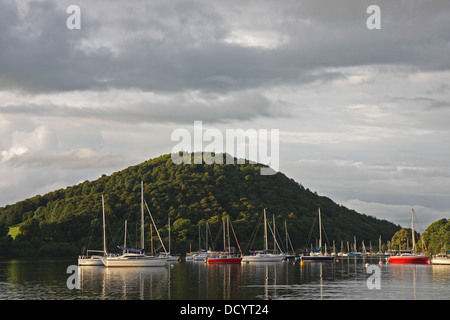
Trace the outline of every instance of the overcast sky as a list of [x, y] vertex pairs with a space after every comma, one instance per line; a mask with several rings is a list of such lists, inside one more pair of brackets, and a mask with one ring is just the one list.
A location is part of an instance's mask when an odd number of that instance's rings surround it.
[[[316, 1], [196, 1], [182, 0], [160, 1], [0, 1], [0, 206], [108, 174], [172, 151], [171, 133], [180, 127], [192, 131], [194, 121], [202, 121], [204, 129], [280, 129], [279, 170], [317, 193], [355, 210], [408, 227], [414, 207], [422, 232], [431, 222], [450, 216], [450, 9], [448, 0], [400, 1]], [[68, 29], [66, 8], [74, 3], [81, 8], [81, 29]], [[381, 29], [370, 30], [366, 23], [371, 14], [365, 11], [373, 3], [381, 9]]]

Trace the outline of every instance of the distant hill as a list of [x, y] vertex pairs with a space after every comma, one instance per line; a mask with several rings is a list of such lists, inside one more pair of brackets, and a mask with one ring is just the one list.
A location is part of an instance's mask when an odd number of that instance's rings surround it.
[[[370, 242], [376, 247], [380, 235], [384, 242], [390, 239], [401, 227], [388, 221], [359, 213], [337, 204], [327, 197], [320, 196], [281, 173], [265, 176], [260, 174], [261, 164], [189, 164], [173, 164], [170, 154], [161, 156], [93, 181], [86, 181], [80, 184], [37, 196], [0, 208], [0, 233], [3, 238], [0, 248], [4, 255], [17, 255], [21, 253], [55, 256], [80, 254], [85, 248], [98, 249], [102, 248], [102, 215], [101, 194], [105, 197], [108, 242], [109, 250], [116, 251], [115, 246], [123, 243], [124, 221], [128, 220], [128, 244], [133, 245], [138, 241], [140, 217], [140, 181], [144, 182], [145, 187], [144, 196], [161, 235], [168, 245], [168, 217], [171, 219], [172, 252], [184, 252], [198, 249], [200, 236], [200, 246], [204, 248], [206, 221], [209, 229], [209, 247], [223, 248], [221, 232], [222, 219], [229, 215], [242, 250], [250, 249], [250, 241], [265, 207], [270, 222], [274, 214], [280, 243], [284, 243], [284, 224], [286, 220], [289, 236], [295, 249], [302, 252], [306, 246], [315, 245], [318, 234], [317, 211], [320, 206], [328, 249], [335, 240], [338, 250], [342, 241], [352, 243], [355, 236], [359, 244], [364, 240], [367, 248]], [[150, 220], [147, 212], [145, 221], [146, 247], [150, 249]], [[5, 230], [14, 225], [15, 240], [5, 240]], [[262, 247], [263, 237], [258, 235], [252, 245], [253, 249]], [[157, 239], [154, 230], [153, 238]], [[155, 247], [159, 242], [154, 240]]]

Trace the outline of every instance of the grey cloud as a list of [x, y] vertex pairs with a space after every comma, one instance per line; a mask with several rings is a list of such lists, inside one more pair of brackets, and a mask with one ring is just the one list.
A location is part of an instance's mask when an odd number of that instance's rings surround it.
[[106, 107], [91, 106], [83, 107], [71, 107], [63, 105], [45, 104], [29, 104], [0, 106], [0, 113], [7, 114], [23, 114], [41, 117], [70, 119], [75, 118], [92, 119], [98, 121], [112, 121], [130, 123], [153, 123], [157, 122], [190, 123], [200, 119], [209, 123], [224, 122], [232, 120], [239, 120], [246, 121], [261, 117], [285, 117], [290, 114], [282, 107], [278, 107], [262, 94], [250, 92], [241, 92], [226, 96], [219, 95], [199, 95], [179, 94], [172, 97], [169, 101], [161, 102], [154, 102], [143, 100], [127, 104], [119, 103], [115, 105]]
[[[267, 17], [256, 16], [251, 10], [255, 10], [255, 2], [240, 2], [235, 9], [242, 13], [240, 18], [247, 21], [244, 27], [255, 26], [253, 31], [270, 31], [286, 38], [286, 42], [271, 49], [260, 47], [247, 47], [225, 41], [232, 32], [239, 29], [232, 17], [232, 9], [219, 3], [204, 1], [101, 3], [82, 2], [83, 23], [80, 31], [66, 30], [64, 4], [45, 1], [30, 3], [28, 12], [23, 18], [10, 3], [3, 3], [1, 9], [10, 12], [0, 23], [0, 38], [2, 46], [0, 57], [1, 87], [14, 86], [30, 91], [53, 91], [120, 88], [139, 88], [145, 91], [168, 91], [198, 90], [214, 92], [234, 91], [279, 83], [305, 83], [311, 80], [311, 74], [320, 74], [324, 68], [371, 64], [406, 64], [429, 69], [449, 68], [448, 6], [443, 1], [413, 2], [382, 2], [382, 30], [370, 31], [365, 26], [367, 2], [355, 4], [352, 0], [337, 3], [328, 1], [278, 2], [276, 7], [271, 1], [258, 2], [259, 12], [267, 11]], [[399, 15], [407, 15], [409, 19], [398, 19]], [[274, 22], [263, 24], [262, 18]], [[211, 79], [225, 79], [228, 81], [211, 81]]]

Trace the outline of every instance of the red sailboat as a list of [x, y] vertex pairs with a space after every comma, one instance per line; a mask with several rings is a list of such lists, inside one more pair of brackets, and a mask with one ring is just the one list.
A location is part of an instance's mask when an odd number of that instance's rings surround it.
[[428, 262], [429, 256], [425, 254], [420, 253], [418, 254], [415, 253], [415, 238], [414, 233], [415, 235], [414, 226], [414, 210], [412, 210], [412, 219], [411, 223], [412, 235], [412, 243], [413, 247], [412, 248], [411, 253], [401, 253], [398, 255], [389, 257], [389, 263], [394, 264], [427, 264]]
[[225, 236], [225, 221], [223, 226], [224, 242], [224, 251], [222, 252], [217, 252], [217, 253], [207, 257], [206, 263], [210, 265], [211, 264], [240, 264], [242, 259], [242, 256], [237, 256], [231, 253], [229, 227], [231, 226], [237, 244], [240, 251], [240, 247], [235, 234], [232, 226], [229, 220], [229, 217], [227, 217], [227, 223], [228, 245], [228, 253], [225, 246], [226, 241]]

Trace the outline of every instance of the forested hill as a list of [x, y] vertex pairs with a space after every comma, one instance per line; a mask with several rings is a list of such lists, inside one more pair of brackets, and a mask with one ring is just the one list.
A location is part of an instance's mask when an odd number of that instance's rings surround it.
[[[248, 249], [250, 240], [265, 208], [270, 221], [275, 217], [278, 232], [284, 238], [284, 224], [286, 220], [289, 235], [295, 249], [301, 250], [310, 245], [307, 240], [315, 244], [318, 234], [317, 211], [320, 206], [326, 239], [330, 246], [335, 240], [339, 250], [341, 241], [352, 243], [355, 235], [359, 243], [364, 240], [367, 247], [370, 241], [376, 246], [380, 235], [384, 241], [389, 240], [400, 227], [390, 222], [355, 212], [337, 204], [327, 197], [318, 195], [281, 173], [273, 175], [260, 175], [261, 164], [189, 164], [173, 164], [170, 154], [158, 157], [107, 176], [103, 175], [95, 181], [88, 181], [0, 208], [0, 237], [3, 254], [16, 255], [21, 252], [51, 255], [80, 254], [87, 246], [91, 249], [102, 249], [102, 213], [101, 195], [105, 197], [108, 245], [110, 250], [117, 251], [116, 246], [123, 243], [124, 221], [128, 220], [129, 245], [135, 244], [139, 235], [140, 203], [141, 195], [140, 182], [144, 182], [144, 196], [166, 245], [168, 244], [168, 217], [171, 219], [172, 252], [184, 252], [198, 248], [200, 230], [203, 243], [207, 221], [210, 232], [209, 247], [224, 248], [219, 231], [224, 217], [229, 216], [242, 249]], [[12, 226], [20, 233], [6, 245], [5, 235]], [[146, 212], [145, 226], [147, 249], [150, 242], [150, 218]], [[252, 246], [262, 246], [262, 237], [258, 236]]]

